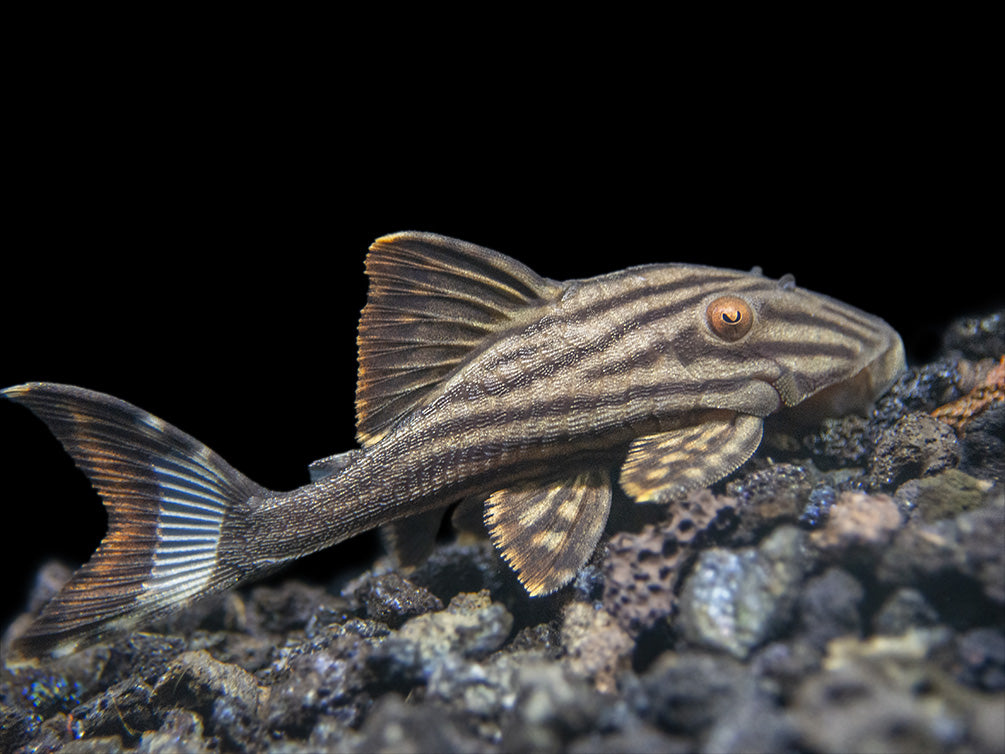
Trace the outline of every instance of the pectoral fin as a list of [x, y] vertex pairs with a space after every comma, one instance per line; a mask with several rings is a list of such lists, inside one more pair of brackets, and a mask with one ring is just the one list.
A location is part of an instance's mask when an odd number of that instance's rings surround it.
[[639, 502], [664, 502], [715, 482], [735, 470], [750, 458], [759, 445], [762, 434], [762, 420], [758, 417], [742, 414], [722, 413], [711, 416], [697, 424], [653, 435], [638, 438], [630, 444], [629, 452], [621, 470], [619, 481], [624, 491]]
[[552, 592], [568, 583], [593, 552], [606, 524], [611, 500], [611, 484], [606, 474], [592, 471], [550, 485], [518, 487], [497, 491], [486, 502], [485, 521], [493, 541], [531, 596], [539, 596]]

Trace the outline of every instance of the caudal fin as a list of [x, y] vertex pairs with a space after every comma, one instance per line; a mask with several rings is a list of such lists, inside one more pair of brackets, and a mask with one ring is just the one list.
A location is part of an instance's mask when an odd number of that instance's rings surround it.
[[68, 653], [109, 633], [179, 608], [196, 598], [231, 586], [248, 574], [242, 536], [250, 497], [267, 493], [200, 442], [154, 416], [114, 397], [72, 386], [44, 383], [33, 383], [2, 389], [1, 396], [27, 407], [46, 424], [100, 494], [108, 513], [108, 532], [90, 560], [75, 573], [12, 648], [22, 656]]

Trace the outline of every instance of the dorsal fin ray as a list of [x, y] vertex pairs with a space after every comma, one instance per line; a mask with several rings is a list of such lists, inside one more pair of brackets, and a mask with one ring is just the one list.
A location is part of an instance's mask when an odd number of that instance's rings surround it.
[[366, 273], [370, 280], [368, 299], [361, 316], [358, 339], [359, 371], [356, 396], [357, 438], [364, 446], [376, 442], [399, 420], [413, 410], [465, 360], [485, 339], [508, 325], [517, 312], [558, 294], [561, 285], [541, 277], [524, 265], [504, 255], [479, 246], [434, 234], [402, 231], [374, 241], [366, 260]]

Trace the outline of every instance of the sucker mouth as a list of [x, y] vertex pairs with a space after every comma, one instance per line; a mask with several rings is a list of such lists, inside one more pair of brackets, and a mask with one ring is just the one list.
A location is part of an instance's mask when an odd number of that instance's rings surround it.
[[826, 418], [849, 414], [868, 415], [876, 399], [888, 390], [906, 367], [902, 342], [899, 336], [894, 335], [893, 342], [882, 352], [851, 376], [825, 387], [801, 400], [794, 376], [788, 370], [772, 384], [778, 393], [786, 408], [779, 412], [786, 415], [786, 420], [801, 424], [812, 424]]

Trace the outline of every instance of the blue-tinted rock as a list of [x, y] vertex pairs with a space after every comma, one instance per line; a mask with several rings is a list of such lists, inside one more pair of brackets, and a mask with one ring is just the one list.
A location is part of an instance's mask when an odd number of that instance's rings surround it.
[[704, 646], [724, 650], [739, 658], [746, 657], [753, 648], [773, 638], [790, 619], [808, 563], [805, 534], [794, 527], [786, 526], [778, 529], [758, 547], [733, 551], [716, 548], [701, 553], [685, 585], [681, 600], [681, 622], [687, 639]]

